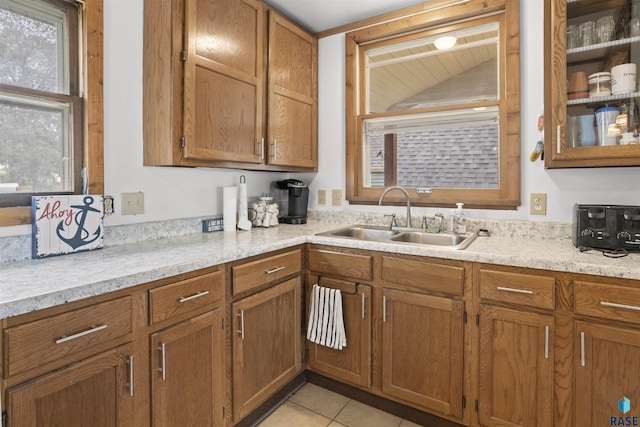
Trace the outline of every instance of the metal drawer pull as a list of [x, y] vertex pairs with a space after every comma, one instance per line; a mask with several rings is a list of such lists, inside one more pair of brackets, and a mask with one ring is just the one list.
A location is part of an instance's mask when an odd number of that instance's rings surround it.
[[241, 325], [240, 324], [241, 329], [237, 331], [241, 335], [241, 339], [244, 340], [244, 312], [243, 310], [236, 316], [239, 316]]
[[93, 326], [86, 330], [69, 336], [63, 336], [56, 340], [55, 343], [57, 344], [61, 344], [81, 337], [87, 335], [94, 333], [107, 328], [107, 324], [102, 324], [104, 325], [97, 326]]
[[585, 355], [585, 336], [584, 332], [581, 332], [580, 335], [580, 345], [581, 357], [580, 355], [581, 361], [581, 365], [582, 367], [586, 366]]
[[279, 271], [283, 270], [287, 267], [283, 266], [280, 266], [282, 267], [278, 267], [271, 270], [266, 270], [265, 273], [268, 274], [272, 274]]
[[365, 317], [365, 302], [366, 296], [363, 292], [363, 294], [361, 294], [361, 315], [364, 320]]
[[179, 301], [181, 303], [195, 299], [205, 296], [209, 294], [209, 291], [203, 291], [187, 297], [180, 298]]
[[126, 362], [129, 366], [129, 381], [126, 385], [128, 386], [129, 390], [129, 395], [133, 397], [134, 395], [134, 356], [132, 355], [128, 357]]
[[386, 296], [383, 296], [383, 322], [386, 322]]
[[517, 293], [526, 294], [533, 294], [533, 291], [529, 290], [506, 287], [498, 286], [497, 285], [496, 289], [502, 291]]
[[544, 353], [545, 359], [548, 359], [549, 355], [549, 333], [550, 329], [549, 326], [545, 326], [545, 342]]
[[603, 301], [599, 303], [603, 306], [615, 308], [625, 309], [627, 310], [640, 311], [640, 306], [629, 305], [614, 303]]
[[166, 380], [166, 345], [165, 343], [161, 343], [159, 350], [161, 353], [161, 368], [159, 368], [162, 374], [162, 380]]

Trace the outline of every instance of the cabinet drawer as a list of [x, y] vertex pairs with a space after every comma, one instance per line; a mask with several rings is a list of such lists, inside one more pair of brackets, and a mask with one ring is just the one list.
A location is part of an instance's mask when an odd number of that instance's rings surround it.
[[479, 274], [480, 278], [480, 297], [483, 299], [493, 300], [542, 308], [553, 309], [555, 305], [555, 278], [547, 276], [539, 276], [485, 269], [481, 269]]
[[218, 271], [213, 273], [185, 280], [157, 288], [149, 291], [150, 305], [150, 323], [153, 324], [205, 306], [213, 304], [217, 302], [221, 303], [224, 293], [224, 286], [222, 272]]
[[382, 279], [386, 282], [400, 284], [414, 287], [420, 289], [435, 291], [455, 295], [462, 295], [464, 284], [464, 268], [460, 267], [427, 262], [409, 259], [382, 256]]
[[232, 267], [233, 295], [259, 287], [264, 284], [271, 282], [298, 272], [301, 270], [301, 249], [292, 251]]
[[12, 375], [26, 371], [30, 369], [82, 351], [88, 348], [123, 336], [132, 332], [132, 298], [129, 296], [98, 304], [6, 329], [5, 334], [5, 341], [7, 345], [7, 364], [8, 374]]
[[600, 283], [595, 283], [576, 281], [574, 283], [575, 299], [575, 309], [576, 313], [586, 315], [625, 321], [640, 322], [640, 289]]
[[338, 252], [316, 249], [311, 249], [309, 252], [309, 270], [318, 273], [322, 273], [331, 274], [347, 278], [366, 280], [372, 280], [373, 264], [373, 257], [368, 255], [362, 255]]

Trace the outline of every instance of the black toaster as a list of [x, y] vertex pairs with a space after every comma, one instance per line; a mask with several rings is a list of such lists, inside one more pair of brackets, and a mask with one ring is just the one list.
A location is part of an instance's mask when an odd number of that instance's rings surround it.
[[576, 247], [596, 248], [610, 250], [617, 250], [624, 249], [628, 251], [640, 251], [640, 206], [610, 205], [590, 205], [574, 204], [573, 242]]

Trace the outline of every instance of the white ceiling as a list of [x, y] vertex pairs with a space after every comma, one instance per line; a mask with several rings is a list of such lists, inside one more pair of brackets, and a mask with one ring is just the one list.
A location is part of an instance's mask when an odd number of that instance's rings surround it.
[[295, 21], [313, 33], [317, 33], [326, 30], [407, 7], [428, 2], [430, 0], [262, 0], [267, 4]]

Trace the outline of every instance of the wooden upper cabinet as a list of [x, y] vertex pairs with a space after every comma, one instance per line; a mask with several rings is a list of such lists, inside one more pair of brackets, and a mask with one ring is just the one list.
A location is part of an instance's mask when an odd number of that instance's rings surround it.
[[270, 10], [269, 31], [268, 79], [268, 164], [273, 165], [289, 166], [317, 170], [317, 39], [274, 12]]
[[263, 100], [263, 66], [261, 54], [263, 50], [263, 15], [260, 2], [249, 0], [186, 0], [185, 17], [185, 45], [186, 55], [184, 89], [184, 158], [191, 159], [254, 163], [261, 163], [261, 149]]
[[267, 9], [259, 0], [146, 0], [144, 14], [144, 63], [143, 106], [144, 164], [239, 168], [252, 170], [317, 171], [317, 39], [271, 11], [271, 27], [266, 29]]
[[[590, 91], [587, 82], [576, 84], [579, 74], [588, 80], [589, 76], [601, 72], [610, 72], [614, 66], [626, 63], [640, 64], [640, 36], [631, 37], [628, 26], [634, 12], [630, 0], [583, 0], [579, 1], [557, 0], [545, 0], [545, 63], [544, 67], [545, 85], [544, 127], [545, 132], [544, 151], [544, 160], [546, 168], [621, 166], [640, 165], [640, 144], [622, 145], [620, 137], [604, 138], [598, 136], [596, 110], [606, 106], [620, 108], [620, 113], [616, 121], [616, 132], [632, 132], [640, 126], [640, 118], [637, 113], [637, 103], [640, 98], [640, 90], [618, 93], [610, 88], [611, 93]], [[611, 16], [616, 24], [610, 41], [601, 42], [596, 34], [589, 45], [567, 45], [567, 29], [571, 26], [577, 30], [581, 24], [591, 21], [596, 22], [604, 16]]]

